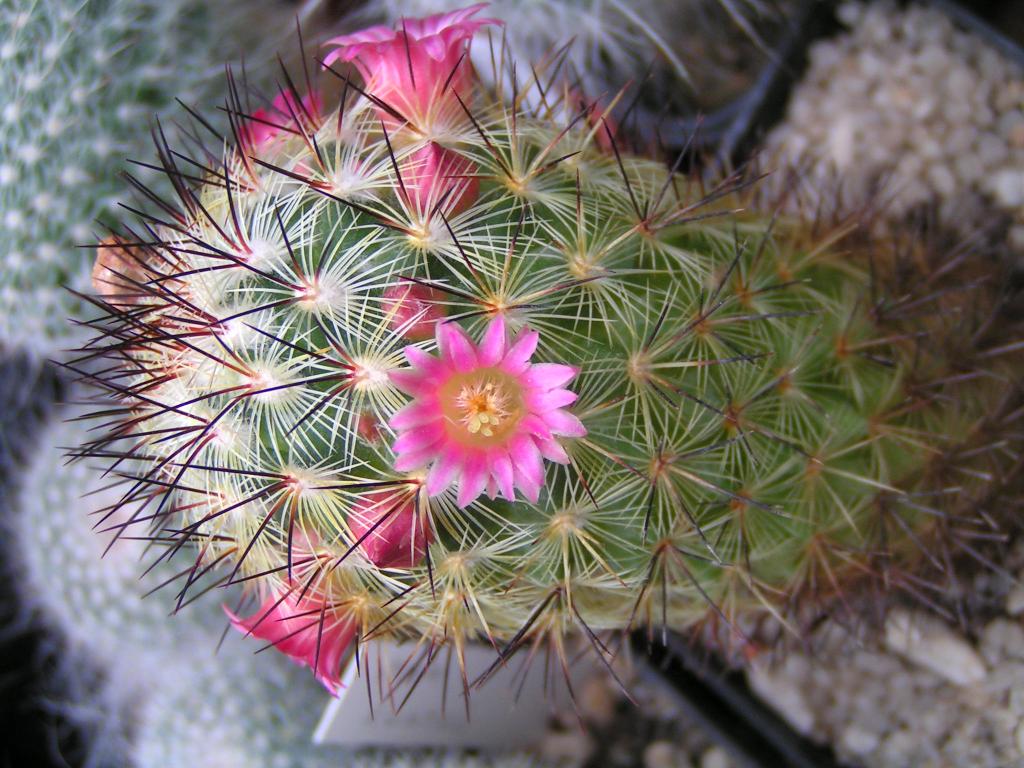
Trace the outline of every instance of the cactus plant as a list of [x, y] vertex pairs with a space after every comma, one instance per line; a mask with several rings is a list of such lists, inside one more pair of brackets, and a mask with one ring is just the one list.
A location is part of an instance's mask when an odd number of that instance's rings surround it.
[[[179, 202], [106, 242], [98, 257], [102, 335], [85, 348], [77, 366], [104, 362], [99, 379], [117, 402], [100, 413], [109, 430], [85, 451], [111, 460], [126, 479], [127, 519], [110, 527], [163, 545], [161, 559], [185, 559], [178, 591], [189, 592], [194, 574], [219, 571], [221, 584], [245, 583], [259, 608], [231, 620], [310, 666], [334, 692], [342, 648], [383, 635], [411, 636], [430, 647], [486, 638], [506, 655], [525, 645], [566, 660], [564, 636], [579, 631], [604, 653], [598, 633], [632, 627], [715, 625], [741, 635], [736, 617], [769, 613], [790, 620], [852, 596], [859, 582], [923, 592], [924, 566], [950, 574], [946, 557], [973, 552], [990, 531], [983, 500], [1012, 468], [1018, 446], [1002, 425], [1016, 418], [1015, 328], [989, 323], [999, 284], [964, 276], [979, 262], [894, 253], [849, 236], [849, 227], [812, 226], [742, 209], [750, 199], [735, 177], [712, 186], [623, 151], [593, 108], [558, 124], [569, 89], [542, 80], [545, 104], [532, 110], [475, 80], [464, 50], [480, 22], [474, 8], [336, 39], [323, 63], [343, 85], [340, 106], [321, 115], [288, 91], [275, 134], [255, 143], [238, 117], [241, 146], [230, 146], [194, 190], [179, 184]], [[162, 151], [169, 175], [178, 178], [178, 160]], [[364, 85], [351, 78], [342, 63], [355, 63]]]
[[[244, 51], [241, 29], [252, 28], [252, 16], [290, 12], [268, 0], [258, 3], [220, 3], [216, 9], [198, 0], [124, 2], [118, 0], [15, 0], [0, 7], [0, 98], [2, 102], [0, 156], [0, 345], [28, 347], [43, 359], [66, 346], [74, 326], [66, 322], [77, 302], [62, 286], [88, 289], [88, 251], [76, 248], [95, 239], [97, 217], [111, 217], [128, 198], [116, 176], [117, 165], [127, 156], [143, 153], [153, 114], [169, 115], [174, 99], [208, 101], [215, 93], [206, 86], [219, 83], [223, 57]], [[146, 179], [147, 171], [138, 167], [131, 172]]]

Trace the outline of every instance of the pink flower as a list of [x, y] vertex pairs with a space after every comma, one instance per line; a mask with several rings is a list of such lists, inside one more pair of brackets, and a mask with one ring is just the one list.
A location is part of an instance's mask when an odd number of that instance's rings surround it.
[[343, 617], [329, 607], [324, 612], [324, 603], [310, 592], [298, 599], [301, 588], [295, 588], [282, 595], [269, 596], [249, 618], [241, 618], [225, 607], [225, 611], [234, 627], [245, 634], [270, 642], [280, 651], [293, 659], [296, 663], [308, 666], [314, 671], [316, 679], [333, 695], [337, 696], [343, 686], [341, 682], [341, 659], [354, 637], [356, 629], [351, 617]]
[[423, 558], [426, 547], [432, 539], [432, 532], [424, 520], [419, 517], [416, 502], [417, 487], [411, 495], [407, 489], [376, 491], [359, 498], [348, 516], [348, 522], [352, 535], [358, 540], [362, 539], [360, 546], [365, 556], [380, 568], [408, 568], [417, 565]]
[[429, 467], [426, 483], [428, 495], [436, 496], [458, 481], [457, 503], [463, 508], [485, 491], [492, 499], [499, 495], [513, 502], [516, 487], [532, 502], [536, 502], [544, 482], [543, 458], [565, 464], [569, 458], [556, 436], [581, 437], [587, 433], [581, 422], [563, 408], [576, 401], [576, 394], [562, 387], [578, 373], [576, 368], [560, 364], [534, 364], [529, 361], [538, 344], [539, 334], [525, 329], [509, 343], [503, 318], [499, 315], [488, 325], [478, 346], [454, 323], [438, 323], [436, 336], [440, 355], [436, 358], [411, 345], [403, 350], [411, 368], [392, 372], [392, 383], [413, 397], [413, 402], [397, 412], [388, 423], [397, 433], [395, 470], [405, 472]]
[[401, 332], [403, 337], [413, 341], [422, 341], [434, 336], [436, 323], [446, 316], [446, 308], [442, 303], [443, 295], [435, 289], [409, 281], [387, 287], [383, 293], [384, 300], [383, 307], [385, 312], [391, 315], [390, 327]]
[[439, 204], [447, 217], [451, 217], [469, 208], [477, 198], [479, 190], [479, 179], [475, 176], [476, 166], [472, 161], [434, 142], [429, 142], [403, 162], [401, 174], [408, 201], [421, 218], [428, 217]]
[[322, 109], [322, 104], [318, 94], [312, 91], [303, 98], [300, 106], [292, 92], [283, 90], [275, 98], [270, 109], [258, 108], [246, 123], [244, 140], [250, 149], [261, 148], [285, 130], [308, 126], [311, 118], [316, 121]]
[[[470, 19], [487, 4], [482, 3], [458, 10], [421, 19], [403, 19], [395, 29], [384, 26], [377, 26], [329, 40], [327, 45], [338, 46], [324, 57], [324, 64], [329, 67], [334, 61], [354, 62], [365, 82], [368, 93], [388, 105], [421, 130], [426, 130], [441, 112], [454, 108], [462, 111], [453, 96], [449, 95], [453, 90], [463, 96], [471, 81], [472, 69], [467, 53], [469, 41], [479, 28], [488, 24], [501, 24], [497, 19]], [[381, 117], [386, 121], [395, 119], [382, 111]]]

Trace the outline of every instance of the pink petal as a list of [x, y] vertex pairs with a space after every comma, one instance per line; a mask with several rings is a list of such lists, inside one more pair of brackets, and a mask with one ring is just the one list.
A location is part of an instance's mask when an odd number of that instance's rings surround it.
[[516, 471], [520, 473], [538, 486], [543, 484], [544, 473], [541, 455], [533, 438], [525, 435], [516, 435], [509, 441], [509, 455]]
[[[444, 29], [458, 26], [467, 19], [486, 7], [489, 3], [479, 3], [449, 12], [437, 14], [420, 19], [408, 19], [398, 25], [404, 28], [410, 35], [419, 38], [435, 34]], [[471, 22], [475, 24], [483, 24], [487, 23], [500, 24], [504, 23], [495, 19], [482, 19]]]
[[506, 349], [506, 328], [503, 316], [499, 314], [494, 317], [485, 331], [478, 350], [480, 365], [484, 367], [492, 367], [497, 366], [504, 356]]
[[[326, 41], [323, 45], [336, 46], [342, 50], [359, 44], [383, 42], [394, 39], [396, 32], [390, 27], [383, 25], [376, 25], [353, 33], [336, 37]], [[338, 51], [333, 51], [325, 59], [325, 63], [329, 63], [327, 59]], [[344, 60], [350, 60], [350, 56]]]
[[445, 365], [441, 360], [434, 356], [427, 353], [415, 345], [408, 345], [403, 349], [403, 353], [410, 365], [414, 368], [421, 370], [424, 375], [436, 375], [445, 370]]
[[440, 407], [436, 399], [430, 397], [423, 399], [418, 399], [396, 412], [389, 421], [389, 426], [396, 431], [402, 431], [423, 425], [441, 418]]
[[443, 451], [431, 468], [428, 474], [426, 485], [428, 495], [432, 497], [439, 495], [446, 490], [456, 476], [462, 471], [463, 461], [462, 453], [452, 448]]
[[563, 410], [556, 410], [544, 414], [544, 419], [551, 430], [555, 434], [572, 437], [582, 437], [586, 435], [587, 431], [578, 418], [571, 414]]
[[430, 448], [445, 438], [444, 426], [440, 423], [432, 423], [427, 425], [419, 427], [403, 432], [396, 440], [393, 447], [394, 451], [399, 454], [415, 453]]
[[519, 427], [530, 434], [545, 439], [549, 439], [552, 435], [551, 431], [544, 418], [535, 414], [530, 414], [522, 418]]
[[547, 440], [541, 440], [537, 441], [538, 448], [544, 458], [551, 461], [562, 464], [569, 464], [569, 458], [564, 449], [558, 441], [552, 438]]
[[437, 454], [437, 448], [434, 444], [427, 447], [427, 448], [410, 453], [402, 454], [398, 455], [395, 460], [394, 465], [395, 470], [399, 472], [407, 472], [412, 471], [426, 467]]
[[518, 376], [526, 370], [530, 359], [537, 346], [539, 339], [539, 333], [523, 330], [504, 357], [499, 367], [503, 371], [513, 376]]
[[516, 467], [514, 471], [515, 477], [515, 484], [523, 493], [526, 498], [532, 503], [536, 503], [538, 501], [543, 480], [539, 482], [525, 474]]
[[460, 480], [457, 501], [459, 507], [465, 508], [484, 491], [488, 480], [488, 476], [486, 460], [482, 456], [474, 455], [468, 458], [464, 467]]
[[389, 378], [392, 384], [400, 390], [414, 396], [427, 395], [431, 393], [434, 389], [434, 382], [420, 371], [413, 369], [403, 369], [389, 372]]
[[500, 491], [502, 496], [509, 501], [515, 501], [515, 496], [514, 475], [512, 462], [507, 453], [500, 453], [493, 458], [491, 465], [491, 471], [492, 477], [496, 482]]
[[566, 365], [547, 363], [541, 363], [530, 366], [523, 376], [523, 380], [529, 387], [548, 390], [561, 386], [577, 375], [579, 369]]
[[458, 325], [450, 323], [438, 324], [437, 338], [441, 353], [446, 362], [459, 372], [468, 372], [477, 367], [477, 359], [473, 344]]
[[542, 413], [569, 405], [577, 400], [578, 395], [570, 390], [560, 389], [546, 390], [532, 390], [527, 392], [524, 398], [527, 406], [534, 412]]

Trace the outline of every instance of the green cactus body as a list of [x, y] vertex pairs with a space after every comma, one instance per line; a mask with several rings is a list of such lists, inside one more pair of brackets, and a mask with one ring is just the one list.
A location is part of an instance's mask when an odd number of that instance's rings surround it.
[[[108, 299], [110, 345], [88, 351], [126, 362], [106, 384], [123, 403], [123, 419], [93, 449], [133, 467], [126, 499], [143, 503], [133, 520], [176, 553], [188, 547], [199, 569], [221, 565], [224, 582], [244, 581], [265, 597], [297, 589], [323, 607], [310, 623], [350, 622], [364, 638], [390, 634], [458, 644], [483, 636], [508, 649], [551, 640], [558, 650], [565, 635], [661, 624], [680, 629], [757, 613], [785, 616], [839, 594], [862, 576], [921, 559], [948, 518], [949, 484], [941, 469], [976, 438], [1007, 379], [954, 375], [983, 349], [979, 341], [955, 360], [937, 334], [949, 321], [934, 309], [941, 292], [927, 276], [894, 297], [879, 294], [879, 265], [838, 245], [844, 235], [741, 211], [745, 198], [730, 181], [711, 190], [654, 162], [597, 146], [606, 129], [581, 118], [557, 126], [558, 93], [540, 113], [508, 108], [500, 94], [479, 93], [435, 122], [428, 139], [348, 88], [342, 107], [244, 153], [232, 147], [175, 215], [152, 225], [161, 242], [124, 237], [133, 297]], [[535, 504], [517, 492], [513, 501], [482, 494], [460, 507], [454, 488], [431, 497], [422, 471], [396, 472], [392, 419], [410, 400], [396, 384], [408, 346], [434, 352], [434, 325], [457, 324], [475, 342], [499, 316], [513, 335], [526, 327], [540, 333], [534, 361], [575, 366], [572, 412], [587, 434], [558, 439], [570, 462], [545, 461], [543, 486]], [[377, 566], [367, 549], [374, 536], [354, 531], [353, 513], [384, 496], [391, 512], [415, 517], [409, 564]], [[426, 205], [415, 203], [421, 158], [440, 147], [458, 172], [433, 182]]]

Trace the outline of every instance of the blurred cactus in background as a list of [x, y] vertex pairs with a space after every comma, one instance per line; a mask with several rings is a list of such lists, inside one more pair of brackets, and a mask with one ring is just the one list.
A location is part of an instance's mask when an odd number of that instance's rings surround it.
[[[244, 583], [252, 598], [248, 611], [231, 611], [232, 622], [309, 666], [333, 693], [346, 646], [380, 636], [414, 637], [426, 648], [484, 639], [501, 649], [497, 663], [523, 646], [567, 664], [566, 635], [581, 633], [604, 655], [598, 633], [637, 627], [708, 628], [723, 642], [745, 643], [744, 627], [759, 616], [781, 617], [793, 630], [868, 594], [877, 606], [899, 589], [922, 599], [954, 576], [956, 558], [977, 557], [1000, 517], [996, 495], [1018, 469], [1020, 330], [999, 318], [1002, 282], [962, 254], [938, 255], [919, 243], [880, 246], [851, 233], [852, 224], [805, 223], [743, 210], [752, 199], [735, 176], [713, 185], [625, 152], [593, 103], [577, 111], [558, 71], [535, 68], [514, 92], [482, 87], [464, 51], [481, 24], [476, 7], [336, 38], [323, 61], [342, 86], [340, 106], [325, 111], [289, 84], [270, 112], [245, 113], [241, 93], [231, 96], [232, 137], [219, 164], [205, 154], [201, 181], [186, 184], [182, 161], [160, 141], [160, 156], [178, 198], [102, 243], [97, 260], [98, 334], [75, 363], [83, 372], [102, 362], [97, 380], [115, 401], [97, 414], [108, 431], [87, 441], [83, 453], [112, 462], [123, 496], [103, 512], [118, 535], [148, 537], [181, 576], [170, 588], [183, 601], [209, 573], [221, 585]], [[533, 108], [511, 97], [533, 87], [548, 95]]]
[[[122, 541], [107, 550], [111, 535], [99, 536], [93, 528], [94, 519], [83, 512], [83, 496], [100, 506], [116, 506], [120, 495], [109, 479], [83, 463], [61, 468], [63, 447], [83, 440], [88, 427], [83, 422], [55, 423], [38, 435], [41, 447], [20, 474], [18, 509], [5, 518], [5, 545], [8, 573], [19, 593], [24, 623], [50, 629], [46, 668], [51, 670], [46, 693], [53, 709], [81, 731], [84, 749], [82, 765], [201, 765], [236, 766], [280, 765], [281, 755], [296, 754], [290, 765], [308, 765], [309, 737], [321, 703], [317, 686], [284, 662], [251, 668], [253, 659], [233, 644], [214, 656], [223, 624], [222, 615], [214, 602], [191, 607], [173, 620], [165, 602], [142, 597], [172, 575], [165, 566], [140, 579], [138, 564], [145, 554], [145, 541]], [[210, 731], [211, 720], [201, 718], [200, 705], [231, 713], [230, 726], [219, 725], [219, 749], [249, 751], [247, 760], [177, 762], [169, 755], [160, 763], [151, 754], [171, 749], [170, 742], [154, 742], [154, 731], [174, 740], [175, 748], [199, 754], [212, 748], [194, 732], [192, 744], [174, 726], [173, 711]], [[299, 708], [290, 712], [287, 724], [276, 724], [279, 697], [284, 689]], [[216, 685], [207, 678], [214, 664], [222, 677]], [[82, 414], [66, 410], [59, 415], [71, 418]], [[191, 703], [182, 698], [189, 691]]]
[[[484, 79], [500, 75], [509, 87], [514, 69], [521, 85], [528, 85], [530, 68], [564, 58], [565, 73], [577, 91], [565, 110], [576, 110], [585, 96], [608, 104], [625, 85], [634, 86], [617, 113], [629, 110], [644, 136], [667, 118], [711, 112], [736, 98], [751, 85], [786, 31], [786, 14], [794, 4], [784, 0], [688, 0], [682, 3], [659, 0], [628, 2], [617, 0], [499, 0], [488, 5], [487, 14], [509, 23], [503, 33], [492, 31], [489, 42], [481, 39], [472, 52], [473, 60]], [[447, 5], [437, 0], [372, 0], [356, 12], [357, 17], [396, 23], [402, 18], [419, 17], [446, 10]], [[538, 103], [542, 96], [532, 88], [527, 97]], [[505, 70], [493, 66], [500, 59]]]
[[[98, 536], [92, 528], [93, 519], [82, 512], [83, 496], [106, 508], [116, 506], [120, 493], [102, 474], [82, 463], [54, 472], [63, 462], [62, 447], [84, 440], [89, 425], [74, 420], [51, 425], [38, 436], [42, 449], [31, 459], [21, 476], [19, 512], [6, 517], [4, 531], [7, 572], [22, 600], [21, 624], [47, 627], [51, 632], [44, 662], [50, 673], [46, 694], [51, 709], [81, 731], [84, 751], [77, 764], [99, 768], [128, 764], [140, 768], [310, 768], [346, 765], [356, 768], [388, 768], [431, 763], [432, 757], [414, 753], [407, 757], [314, 746], [310, 737], [323, 706], [323, 691], [310, 677], [284, 659], [250, 655], [261, 644], [234, 634], [223, 639], [224, 617], [217, 604], [223, 593], [201, 599], [173, 618], [165, 601], [144, 596], [174, 574], [164, 565], [139, 579], [138, 562], [145, 556], [146, 542], [123, 540], [106, 550], [112, 534]], [[508, 768], [536, 765], [524, 758], [477, 761], [454, 754], [436, 757], [437, 768]], [[72, 408], [59, 414], [71, 419], [82, 414]]]
[[[129, 199], [119, 175], [126, 158], [143, 154], [154, 115], [167, 116], [175, 100], [209, 103], [222, 86], [223, 61], [247, 51], [267, 61], [286, 30], [293, 29], [293, 7], [276, 0], [208, 3], [202, 0], [11, 0], [0, 6], [0, 230], [0, 346], [24, 346], [43, 359], [66, 346], [75, 329], [68, 321], [78, 301], [62, 285], [84, 291], [88, 285], [90, 253], [75, 247], [92, 242], [100, 228], [96, 218], [117, 220], [122, 212], [117, 201]], [[153, 177], [142, 167], [130, 171], [141, 178]], [[267, 38], [266, 29], [282, 30]]]

